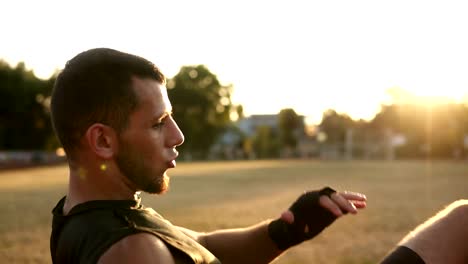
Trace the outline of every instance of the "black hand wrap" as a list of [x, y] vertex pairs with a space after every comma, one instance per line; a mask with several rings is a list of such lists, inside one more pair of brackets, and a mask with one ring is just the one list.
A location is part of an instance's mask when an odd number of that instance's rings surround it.
[[268, 227], [269, 237], [275, 242], [279, 249], [284, 250], [290, 247], [312, 238], [318, 234], [336, 220], [336, 216], [328, 210], [322, 207], [319, 203], [320, 196], [324, 195], [329, 196], [337, 191], [327, 187], [326, 187], [318, 191], [313, 191], [307, 192], [300, 196], [297, 201], [293, 203], [289, 209], [294, 215], [294, 224], [289, 224], [280, 219], [275, 220], [270, 223]]

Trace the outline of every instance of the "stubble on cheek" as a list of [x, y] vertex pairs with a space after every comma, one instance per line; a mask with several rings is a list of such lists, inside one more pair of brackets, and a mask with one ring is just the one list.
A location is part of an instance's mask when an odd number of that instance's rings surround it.
[[165, 171], [158, 170], [153, 168], [146, 163], [143, 155], [126, 144], [121, 144], [121, 148], [119, 153], [116, 157], [117, 164], [124, 175], [134, 186], [137, 190], [135, 191], [142, 191], [153, 194], [161, 194], [167, 191], [169, 187], [170, 178], [167, 175]]

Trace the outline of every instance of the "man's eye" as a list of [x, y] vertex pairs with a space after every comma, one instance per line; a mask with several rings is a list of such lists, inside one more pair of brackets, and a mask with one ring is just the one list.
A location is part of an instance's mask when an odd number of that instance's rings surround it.
[[160, 122], [155, 124], [154, 123], [153, 128], [158, 129], [162, 128], [164, 126], [165, 122]]

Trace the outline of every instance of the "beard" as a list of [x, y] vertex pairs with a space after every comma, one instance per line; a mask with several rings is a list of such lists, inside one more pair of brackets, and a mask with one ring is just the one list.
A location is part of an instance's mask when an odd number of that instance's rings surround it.
[[144, 158], [139, 151], [135, 150], [131, 145], [119, 140], [119, 151], [116, 157], [116, 161], [117, 165], [125, 177], [132, 182], [137, 189], [137, 191], [141, 191], [153, 194], [161, 194], [167, 191], [169, 186], [169, 178], [165, 172], [161, 172], [161, 175], [145, 163]]

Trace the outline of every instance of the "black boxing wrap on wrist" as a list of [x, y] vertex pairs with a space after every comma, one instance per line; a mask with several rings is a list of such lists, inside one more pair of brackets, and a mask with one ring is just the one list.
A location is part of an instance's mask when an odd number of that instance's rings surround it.
[[329, 187], [326, 187], [318, 191], [310, 191], [303, 194], [293, 203], [289, 209], [294, 215], [294, 222], [291, 224], [287, 223], [281, 219], [278, 219], [271, 222], [268, 227], [268, 232], [270, 237], [275, 243], [279, 249], [284, 250], [316, 236], [328, 226], [336, 220], [336, 216], [328, 210], [322, 207], [319, 203], [320, 196], [329, 196], [337, 191]]

